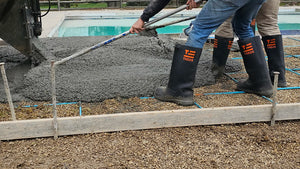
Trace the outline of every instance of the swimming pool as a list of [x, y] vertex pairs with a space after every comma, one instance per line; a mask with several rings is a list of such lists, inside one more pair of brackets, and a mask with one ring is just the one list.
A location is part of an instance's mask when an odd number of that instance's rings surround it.
[[[139, 16], [123, 16], [111, 15], [106, 15], [84, 16], [67, 16], [63, 22], [59, 27], [53, 36], [59, 37], [82, 36], [100, 36], [117, 35], [129, 30], [130, 26], [136, 21]], [[288, 33], [296, 34], [300, 34], [300, 12], [285, 11], [281, 11], [279, 15], [279, 27], [283, 34], [290, 34]], [[158, 34], [171, 34], [182, 33], [182, 30], [188, 26], [191, 21], [187, 21], [157, 29]], [[177, 14], [173, 16], [165, 19], [154, 24], [157, 25], [191, 16], [192, 15], [186, 14]]]

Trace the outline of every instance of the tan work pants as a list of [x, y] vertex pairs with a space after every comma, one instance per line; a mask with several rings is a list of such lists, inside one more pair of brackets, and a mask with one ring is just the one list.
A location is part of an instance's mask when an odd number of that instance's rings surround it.
[[[256, 17], [256, 21], [259, 34], [262, 36], [280, 35], [281, 34], [278, 26], [278, 15], [280, 0], [267, 0], [262, 6], [258, 12], [258, 13]], [[232, 26], [231, 22], [232, 18], [233, 17], [229, 18], [216, 30], [215, 35], [220, 36], [226, 38], [234, 38], [233, 33]]]

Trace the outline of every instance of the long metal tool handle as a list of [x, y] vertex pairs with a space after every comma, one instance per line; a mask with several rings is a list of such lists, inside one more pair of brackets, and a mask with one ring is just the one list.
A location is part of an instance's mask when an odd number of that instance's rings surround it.
[[178, 23], [190, 20], [196, 18], [197, 14], [196, 16], [193, 16], [177, 20], [169, 22], [159, 25], [150, 26], [146, 27], [146, 30], [150, 30], [159, 28], [163, 28], [163, 27]]
[[[91, 47], [87, 48], [75, 53], [74, 54], [59, 61], [57, 61], [53, 64], [57, 65], [61, 64], [69, 60], [87, 53], [100, 47], [110, 43], [116, 40], [126, 36], [130, 34], [129, 30], [125, 32], [123, 32], [123, 33], [113, 37], [107, 40], [97, 44]], [[188, 5], [185, 4], [161, 16], [148, 22], [144, 25], [145, 27], [150, 26], [150, 25], [155, 23], [165, 18], [181, 11], [185, 9]], [[203, 0], [197, 0], [194, 2], [198, 3], [202, 1]]]
[[99, 43], [91, 47], [89, 47], [78, 52], [74, 53], [74, 54], [59, 61], [57, 61], [53, 64], [57, 65], [61, 64], [69, 60], [82, 55], [94, 50], [100, 47], [110, 43], [116, 40], [128, 35], [131, 32], [127, 31], [123, 33], [113, 37], [113, 38], [107, 40]]
[[[146, 27], [163, 19], [170, 16], [183, 10], [187, 8], [185, 7], [187, 7], [189, 6], [185, 4], [181, 6], [172, 11], [169, 12], [165, 14], [160, 17], [154, 19], [146, 23], [145, 26]], [[198, 3], [202, 1], [203, 0], [195, 0], [196, 3]]]

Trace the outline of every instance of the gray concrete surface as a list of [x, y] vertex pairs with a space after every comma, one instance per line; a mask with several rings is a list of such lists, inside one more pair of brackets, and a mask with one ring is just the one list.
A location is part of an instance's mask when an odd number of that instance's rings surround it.
[[[57, 96], [58, 101], [73, 101], [96, 102], [101, 101], [105, 99], [119, 97], [152, 96], [156, 87], [167, 84], [170, 70], [174, 47], [175, 43], [184, 43], [159, 34], [159, 38], [130, 35], [108, 45], [58, 66], [56, 72]], [[0, 46], [0, 62], [6, 62], [6, 68], [13, 99], [15, 101], [51, 101], [50, 61], [47, 61], [36, 67], [31, 68], [29, 63], [24, 56], [9, 46]], [[79, 37], [57, 38], [44, 38], [40, 41], [55, 55], [55, 59], [59, 60], [72, 54], [82, 49], [108, 39], [108, 37], [100, 37]], [[210, 70], [212, 51], [204, 50], [201, 56], [196, 77], [195, 87], [206, 85], [214, 84], [215, 80]], [[240, 63], [233, 60], [229, 60], [226, 68], [232, 71], [238, 71], [241, 67]], [[1, 78], [0, 83], [0, 101], [5, 103], [6, 99]]]

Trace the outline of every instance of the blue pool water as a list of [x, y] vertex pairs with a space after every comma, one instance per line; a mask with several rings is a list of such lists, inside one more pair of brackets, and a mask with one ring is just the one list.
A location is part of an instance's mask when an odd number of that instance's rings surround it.
[[[114, 35], [118, 35], [130, 29], [130, 27], [124, 26], [90, 26], [86, 27], [79, 27], [63, 28], [63, 32], [60, 28], [59, 35], [59, 37], [81, 36], [103, 36]], [[182, 30], [188, 26], [182, 26], [176, 25], [174, 26], [170, 26], [163, 28], [161, 28], [157, 29], [158, 34], [171, 34], [180, 33], [184, 32]], [[290, 30], [299, 30], [299, 31], [294, 31], [296, 35], [300, 33], [300, 23], [294, 23], [292, 24], [279, 24], [279, 27], [282, 32], [293, 32]]]
[[[129, 30], [131, 28], [127, 26], [89, 26], [87, 27], [76, 27], [66, 28], [61, 28], [59, 31], [59, 37], [82, 36], [103, 36], [114, 35], [118, 35]], [[158, 34], [168, 34], [181, 33], [183, 29], [187, 27], [188, 26], [182, 26], [177, 25], [173, 26], [169, 26], [164, 28], [161, 28], [157, 29]]]
[[[135, 22], [138, 17], [112, 17], [106, 16], [104, 17], [89, 17], [71, 18], [73, 17], [66, 18], [57, 31], [55, 36], [61, 37], [80, 36], [101, 36], [114, 35], [118, 35], [130, 29], [130, 26]], [[300, 34], [300, 13], [296, 14], [289, 15], [285, 14], [283, 15], [279, 15], [279, 27], [283, 34], [287, 34], [289, 33], [296, 34]], [[188, 26], [191, 21], [187, 21], [161, 28], [157, 29], [158, 34], [167, 34], [182, 33], [182, 30]], [[176, 16], [174, 17], [167, 18], [161, 21], [154, 25], [158, 25], [175, 20], [182, 19], [182, 16]]]

